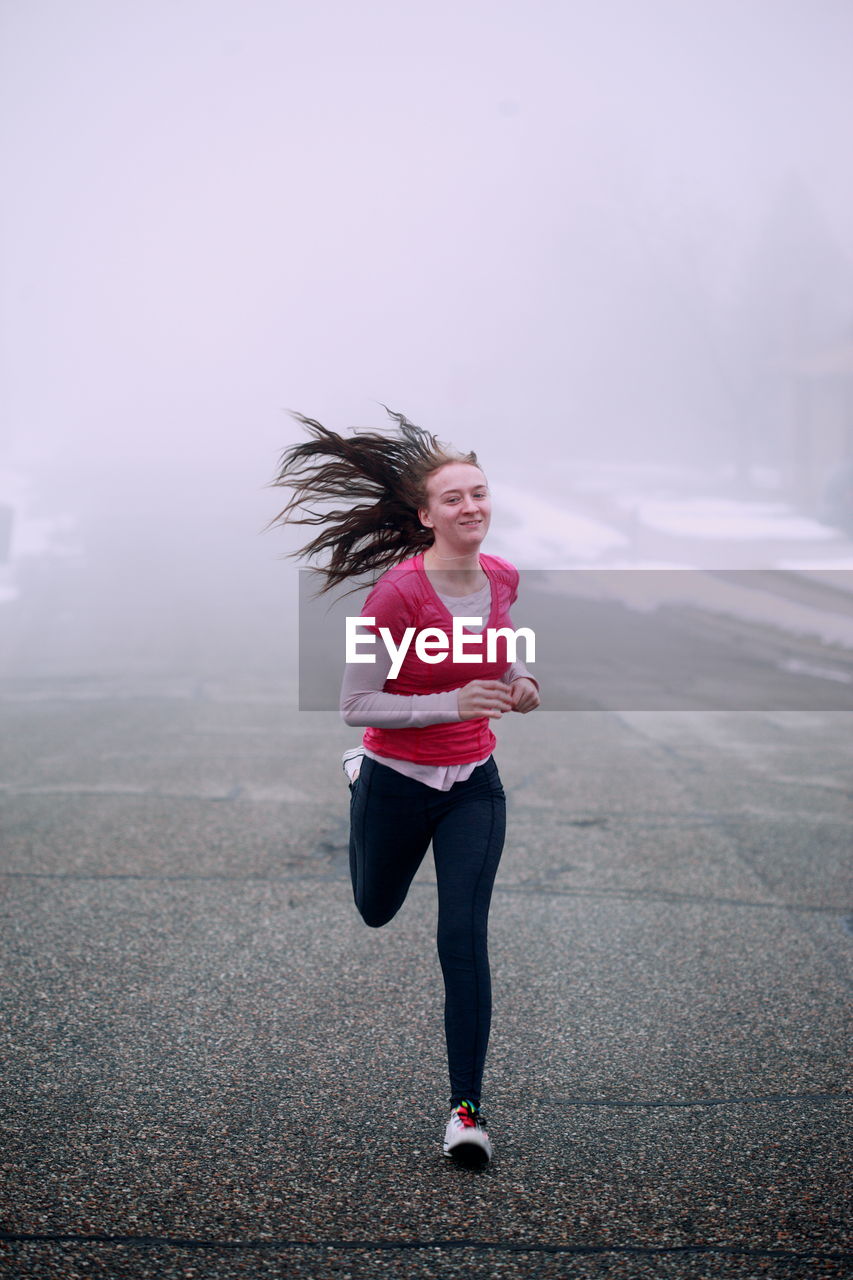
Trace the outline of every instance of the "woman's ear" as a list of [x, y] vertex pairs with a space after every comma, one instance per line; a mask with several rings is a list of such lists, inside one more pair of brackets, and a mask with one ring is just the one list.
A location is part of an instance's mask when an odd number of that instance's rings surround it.
[[432, 528], [433, 527], [431, 519], [429, 516], [427, 509], [418, 509], [418, 517], [422, 525], [428, 528]]

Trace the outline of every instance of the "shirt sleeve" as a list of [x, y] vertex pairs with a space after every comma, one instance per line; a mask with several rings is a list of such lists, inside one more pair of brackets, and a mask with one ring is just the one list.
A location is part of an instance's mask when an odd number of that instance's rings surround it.
[[[367, 726], [383, 729], [426, 727], [433, 724], [457, 722], [461, 719], [458, 708], [458, 690], [452, 690], [420, 695], [404, 695], [385, 691], [384, 686], [390, 673], [392, 661], [385, 644], [377, 643], [374, 647], [375, 662], [345, 664], [340, 696], [340, 714], [349, 726]], [[396, 645], [400, 643], [405, 627], [405, 618], [401, 610], [402, 601], [394, 585], [380, 582], [368, 596], [362, 611], [362, 617], [375, 617], [375, 624], [362, 628], [377, 633], [380, 626], [389, 628]]]
[[501, 680], [508, 685], [520, 678], [525, 678], [530, 679], [536, 686], [538, 692], [540, 689], [539, 681], [529, 671], [523, 662], [519, 660], [511, 664], [507, 671], [502, 675]]
[[[522, 678], [530, 679], [536, 685], [537, 691], [541, 691], [538, 680], [530, 672], [524, 663], [519, 660], [510, 665], [510, 666], [500, 679], [509, 686], [515, 680]], [[518, 590], [520, 579], [520, 572], [513, 565], [514, 579], [511, 588], [510, 608], [518, 600]]]
[[383, 688], [391, 669], [391, 657], [384, 645], [377, 645], [375, 655], [377, 660], [373, 663], [346, 664], [342, 682], [340, 698], [340, 711], [343, 719], [349, 726], [368, 726], [376, 728], [418, 728], [433, 724], [457, 722], [461, 719], [458, 709], [458, 690], [452, 690], [421, 695], [404, 695], [387, 692]]

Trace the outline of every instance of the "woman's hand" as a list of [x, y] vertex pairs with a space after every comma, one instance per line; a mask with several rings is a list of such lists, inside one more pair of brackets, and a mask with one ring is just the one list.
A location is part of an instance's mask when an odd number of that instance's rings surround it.
[[513, 681], [510, 687], [510, 692], [512, 700], [512, 710], [522, 713], [526, 713], [535, 709], [540, 706], [540, 697], [536, 684], [527, 677], [520, 677]]
[[482, 717], [499, 718], [506, 712], [513, 710], [513, 696], [508, 686], [500, 680], [473, 680], [458, 690], [458, 709], [461, 720], [477, 719]]

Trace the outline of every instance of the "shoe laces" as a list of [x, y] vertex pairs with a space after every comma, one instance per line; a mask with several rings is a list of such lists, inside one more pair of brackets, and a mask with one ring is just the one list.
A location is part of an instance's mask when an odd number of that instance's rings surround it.
[[478, 1106], [467, 1100], [463, 1100], [455, 1110], [455, 1113], [458, 1120], [464, 1127], [484, 1127], [485, 1121]]

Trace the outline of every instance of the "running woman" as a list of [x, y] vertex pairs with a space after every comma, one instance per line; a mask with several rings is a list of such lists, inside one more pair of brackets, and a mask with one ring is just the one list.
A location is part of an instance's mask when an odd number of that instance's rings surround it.
[[[526, 714], [540, 705], [538, 684], [520, 661], [510, 662], [505, 639], [498, 638], [493, 660], [460, 663], [449, 652], [441, 662], [424, 663], [411, 643], [394, 679], [388, 647], [380, 642], [380, 628], [387, 628], [398, 647], [407, 629], [437, 628], [450, 638], [455, 617], [463, 618], [466, 633], [513, 627], [509, 611], [517, 596], [519, 573], [509, 562], [481, 551], [492, 516], [488, 484], [474, 453], [460, 454], [405, 418], [389, 411], [397, 426], [394, 435], [360, 431], [346, 438], [296, 414], [313, 439], [285, 450], [274, 484], [294, 489], [292, 498], [272, 523], [323, 524], [324, 529], [296, 554], [307, 558], [328, 552], [324, 592], [347, 579], [382, 573], [363, 605], [360, 635], [376, 634], [375, 662], [346, 665], [339, 706], [346, 724], [365, 727], [362, 745], [345, 752], [342, 763], [349, 780], [351, 821], [349, 859], [355, 905], [367, 925], [378, 928], [394, 918], [432, 841], [438, 891], [438, 953], [445, 986], [444, 1018], [450, 1081], [450, 1116], [444, 1131], [443, 1154], [466, 1166], [483, 1167], [493, 1150], [480, 1105], [492, 1005], [487, 939], [488, 908], [505, 837], [505, 796], [492, 752], [497, 741], [489, 723], [512, 711]], [[322, 515], [313, 504], [338, 499], [347, 505]], [[470, 637], [464, 647], [469, 656], [478, 650]]]

